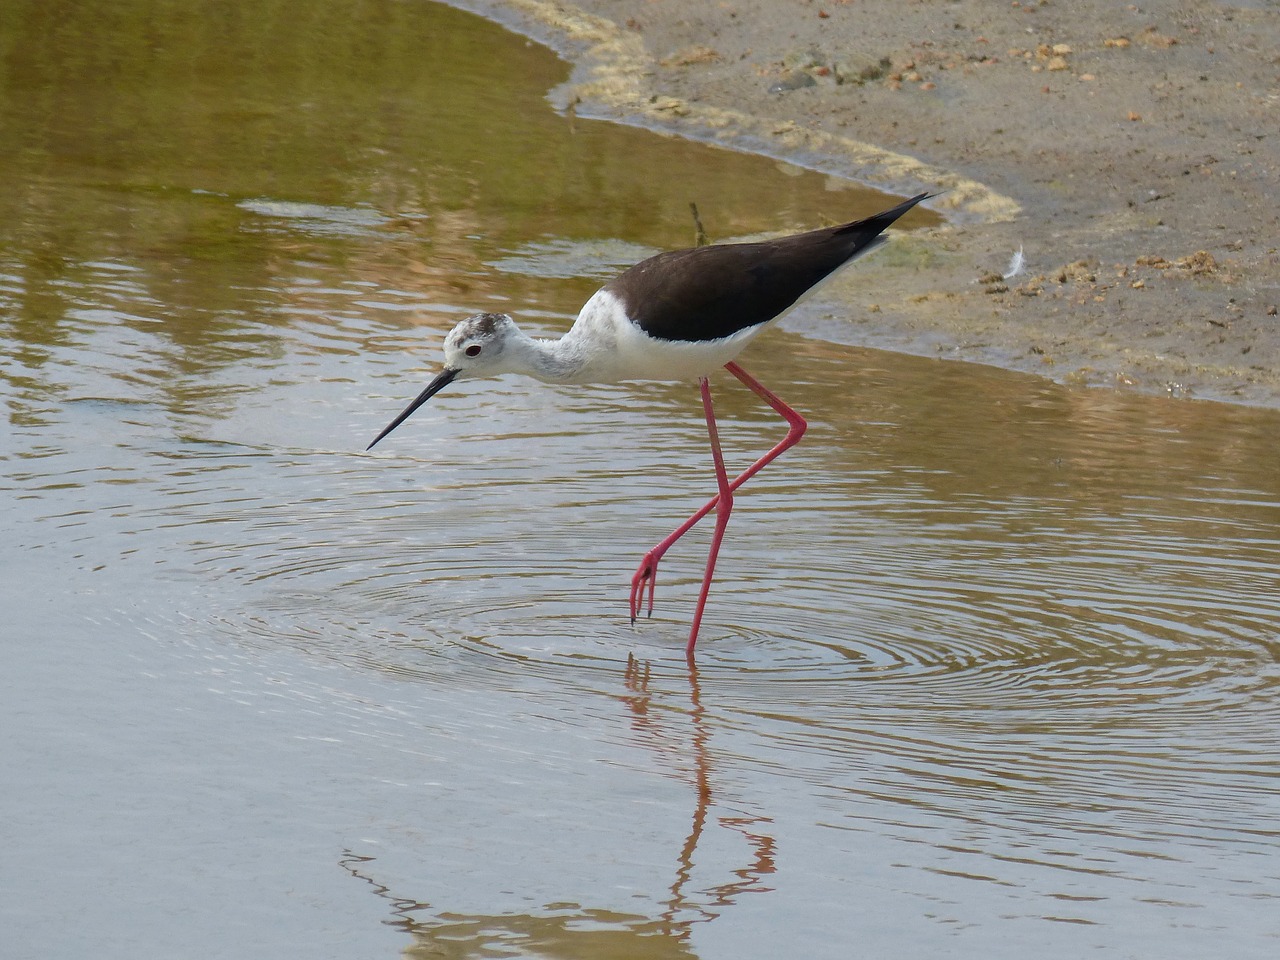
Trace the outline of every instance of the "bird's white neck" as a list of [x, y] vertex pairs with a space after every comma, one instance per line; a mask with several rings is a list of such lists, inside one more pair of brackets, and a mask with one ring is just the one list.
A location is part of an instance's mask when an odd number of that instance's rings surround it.
[[545, 382], [556, 383], [581, 382], [583, 371], [587, 361], [587, 355], [579, 338], [568, 334], [558, 339], [534, 338], [517, 329], [505, 345], [503, 364], [510, 372], [521, 373]]

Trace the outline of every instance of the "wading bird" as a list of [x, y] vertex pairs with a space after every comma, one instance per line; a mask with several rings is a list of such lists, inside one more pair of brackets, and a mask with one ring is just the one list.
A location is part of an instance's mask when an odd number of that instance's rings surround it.
[[[443, 387], [458, 379], [519, 373], [547, 382], [568, 384], [644, 380], [698, 380], [708, 429], [718, 494], [645, 554], [631, 582], [630, 613], [633, 623], [643, 607], [651, 616], [658, 563], [671, 545], [713, 509], [717, 518], [685, 653], [692, 658], [721, 543], [738, 487], [799, 440], [807, 427], [803, 418], [733, 361], [762, 331], [841, 268], [884, 242], [883, 231], [930, 194], [920, 194], [882, 213], [858, 221], [761, 242], [711, 245], [661, 253], [634, 265], [600, 289], [585, 303], [570, 330], [559, 339], [536, 339], [524, 334], [508, 314], [482, 313], [461, 321], [444, 339], [445, 366], [426, 387], [367, 447], [372, 448]], [[733, 480], [728, 479], [721, 452], [708, 378], [721, 365], [757, 394], [790, 425], [785, 437]]]

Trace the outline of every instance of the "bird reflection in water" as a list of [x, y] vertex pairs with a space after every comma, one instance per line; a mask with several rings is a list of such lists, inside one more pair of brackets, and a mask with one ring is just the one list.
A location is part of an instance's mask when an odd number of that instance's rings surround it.
[[[405, 958], [494, 956], [496, 951], [524, 950], [545, 957], [645, 960], [675, 960], [696, 957], [690, 941], [695, 924], [711, 922], [745, 894], [771, 891], [764, 878], [775, 872], [774, 840], [766, 831], [770, 818], [737, 814], [712, 817], [714, 806], [711, 740], [696, 667], [689, 665], [689, 706], [686, 711], [664, 708], [650, 688], [651, 666], [631, 656], [623, 676], [625, 690], [618, 699], [632, 715], [632, 730], [669, 765], [669, 774], [693, 786], [694, 803], [689, 833], [677, 852], [675, 875], [656, 915], [634, 914], [570, 903], [547, 904], [537, 913], [507, 913], [489, 916], [456, 913], [432, 903], [400, 896], [373, 876], [376, 858], [345, 850], [338, 864], [389, 904], [392, 918], [384, 921], [407, 932], [414, 940], [403, 952]], [[697, 849], [710, 823], [742, 835], [750, 852], [745, 864], [731, 871], [734, 879], [697, 888]], [[682, 725], [687, 718], [689, 730], [677, 730], [674, 721]]]
[[738, 880], [691, 893], [685, 891], [694, 875], [696, 849], [703, 835], [713, 803], [710, 738], [696, 664], [689, 662], [690, 706], [688, 714], [692, 730], [688, 745], [673, 739], [650, 708], [653, 697], [649, 689], [651, 670], [648, 662], [642, 662], [631, 655], [624, 676], [628, 693], [622, 699], [634, 715], [633, 729], [644, 736], [662, 754], [677, 763], [692, 756], [692, 768], [679, 772], [682, 779], [690, 780], [695, 790], [696, 801], [690, 831], [678, 855], [676, 875], [663, 917], [673, 932], [700, 920], [711, 920], [720, 914], [718, 908], [732, 904], [743, 893], [770, 891], [761, 879], [775, 871], [773, 838], [762, 832], [759, 826], [770, 822], [766, 816], [725, 816], [716, 818], [717, 825], [741, 833], [753, 852], [752, 861], [733, 872]]

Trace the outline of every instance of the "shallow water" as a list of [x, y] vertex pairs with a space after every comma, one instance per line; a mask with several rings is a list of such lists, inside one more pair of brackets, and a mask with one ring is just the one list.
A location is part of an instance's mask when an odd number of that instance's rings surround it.
[[[561, 330], [599, 277], [657, 247], [688, 243], [687, 178], [710, 228], [724, 236], [812, 223], [833, 206], [853, 216], [886, 203], [772, 163], [552, 114], [540, 99], [566, 72], [549, 54], [450, 9], [412, 3], [235, 3], [196, 19], [156, 3], [4, 6], [4, 128], [23, 132], [0, 143], [0, 395], [10, 426], [0, 452], [3, 766], [0, 919], [9, 956], [811, 956], [1272, 957], [1280, 945], [1277, 727], [1280, 722], [1280, 413], [1060, 387], [1026, 376], [833, 345], [808, 333], [828, 322], [817, 304], [757, 345], [743, 363], [810, 418], [810, 434], [739, 496], [692, 672], [682, 652], [709, 531], [696, 532], [664, 559], [654, 618], [632, 626], [625, 617], [628, 580], [643, 551], [712, 492], [697, 392], [686, 384], [563, 388], [510, 378], [453, 385], [368, 456], [361, 449], [435, 369], [441, 332], [474, 308], [514, 309], [548, 334]], [[744, 464], [782, 432], [774, 417], [726, 376], [716, 386], [727, 456]], [[492, 62], [521, 83], [494, 88]]]

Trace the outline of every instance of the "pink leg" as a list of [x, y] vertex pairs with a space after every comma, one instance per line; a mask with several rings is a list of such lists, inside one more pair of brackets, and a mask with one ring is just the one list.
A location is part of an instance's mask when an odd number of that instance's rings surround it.
[[733, 507], [733, 489], [728, 479], [721, 450], [708, 380], [702, 377], [699, 381], [719, 493], [716, 498], [716, 522], [708, 555], [704, 578], [696, 605], [686, 652], [688, 658], [692, 657], [702, 617], [712, 580], [720, 546]]
[[[808, 426], [803, 418], [734, 362], [729, 362], [725, 368], [758, 395], [789, 423], [787, 435], [763, 456], [727, 485], [729, 495], [765, 466], [800, 440]], [[646, 553], [632, 581], [630, 612], [633, 623], [645, 605], [645, 592], [648, 592], [647, 614], [652, 615], [658, 562], [669, 548], [701, 519], [717, 507], [722, 495], [717, 494], [663, 540]], [[695, 643], [702, 609], [711, 578], [711, 570], [709, 566], [687, 650], [691, 654]], [[708, 386], [703, 385], [705, 410], [708, 414], [708, 425], [713, 447], [713, 456], [719, 459], [719, 444], [711, 411]], [[711, 558], [712, 566], [720, 540], [716, 537]]]

